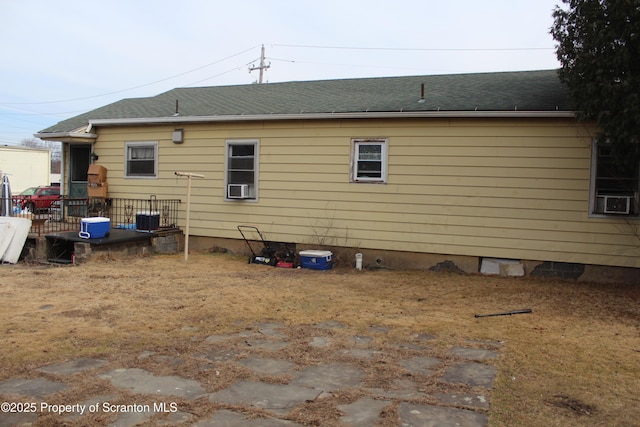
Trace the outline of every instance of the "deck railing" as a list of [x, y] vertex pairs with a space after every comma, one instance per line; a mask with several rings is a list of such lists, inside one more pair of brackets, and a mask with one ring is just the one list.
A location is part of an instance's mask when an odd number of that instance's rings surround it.
[[177, 229], [178, 212], [180, 199], [157, 199], [154, 195], [148, 199], [98, 198], [75, 198], [63, 196], [49, 207], [42, 209], [37, 209], [33, 212], [21, 209], [23, 196], [13, 196], [13, 216], [27, 218], [32, 220], [31, 232], [37, 236], [66, 231], [79, 231], [81, 219], [91, 217], [105, 217], [111, 220], [111, 228], [118, 228], [135, 230], [139, 228], [154, 231], [161, 231]]

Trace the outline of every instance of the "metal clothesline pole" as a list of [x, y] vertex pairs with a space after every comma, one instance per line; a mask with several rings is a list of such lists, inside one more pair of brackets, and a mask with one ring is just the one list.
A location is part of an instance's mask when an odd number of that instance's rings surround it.
[[188, 260], [189, 234], [190, 218], [190, 208], [191, 186], [191, 178], [194, 177], [200, 178], [204, 178], [204, 175], [192, 173], [184, 172], [177, 172], [176, 170], [175, 175], [178, 176], [186, 176], [188, 180], [187, 189], [187, 196], [186, 219], [185, 235], [184, 258], [186, 263]]

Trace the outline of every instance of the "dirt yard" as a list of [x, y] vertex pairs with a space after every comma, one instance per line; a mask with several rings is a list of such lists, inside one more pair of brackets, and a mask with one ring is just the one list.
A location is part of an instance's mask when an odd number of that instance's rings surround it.
[[[159, 374], [198, 378], [197, 366], [150, 365], [138, 356], [145, 351], [169, 356], [194, 353], [205, 338], [214, 334], [236, 333], [258, 322], [282, 322], [291, 328], [290, 334], [305, 334], [306, 327], [333, 319], [349, 326], [336, 334], [367, 335], [372, 326], [389, 328], [385, 340], [401, 340], [418, 333], [436, 336], [435, 345], [443, 350], [473, 340], [496, 343], [501, 356], [491, 362], [499, 371], [490, 398], [489, 421], [491, 426], [639, 426], [640, 415], [640, 287], [463, 275], [422, 271], [358, 271], [347, 267], [324, 272], [301, 269], [287, 269], [247, 264], [245, 257], [211, 253], [192, 253], [187, 264], [181, 255], [143, 257], [124, 260], [103, 259], [79, 266], [20, 265], [0, 267], [0, 328], [0, 381], [20, 376], [30, 377], [34, 368], [83, 356], [107, 359], [128, 367], [141, 367]], [[210, 393], [237, 381], [243, 372], [224, 371], [213, 382], [205, 382]], [[473, 315], [526, 308], [534, 310], [531, 314], [478, 318]], [[203, 414], [210, 410], [195, 403], [192, 412]], [[321, 425], [317, 417], [304, 420], [307, 425]], [[290, 356], [304, 360], [304, 354]]]

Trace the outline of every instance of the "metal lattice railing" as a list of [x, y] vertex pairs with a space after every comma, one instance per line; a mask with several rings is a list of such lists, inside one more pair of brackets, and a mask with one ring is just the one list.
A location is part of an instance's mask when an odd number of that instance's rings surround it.
[[97, 198], [72, 198], [64, 196], [52, 203], [49, 207], [38, 209], [32, 212], [23, 208], [26, 204], [23, 196], [12, 196], [13, 216], [27, 218], [32, 220], [31, 233], [39, 235], [68, 231], [79, 231], [81, 219], [89, 217], [105, 217], [111, 219], [111, 228], [117, 228], [135, 230], [142, 227], [146, 231], [161, 231], [177, 229], [178, 212], [180, 199], [157, 199], [154, 195], [147, 199]]

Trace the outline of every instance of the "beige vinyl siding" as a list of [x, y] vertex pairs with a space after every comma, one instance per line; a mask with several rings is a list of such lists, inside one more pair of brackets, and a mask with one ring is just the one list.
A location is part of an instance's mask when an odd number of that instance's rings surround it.
[[[640, 267], [640, 239], [631, 232], [632, 228], [623, 218], [588, 218], [591, 131], [569, 119], [401, 119], [395, 120], [339, 120], [198, 124], [184, 126], [184, 144], [171, 143], [172, 126], [101, 128], [95, 150], [107, 170], [111, 197], [185, 198], [186, 182], [174, 176], [175, 170], [205, 174], [205, 179], [192, 180], [191, 235], [238, 238], [237, 224], [256, 224], [271, 240], [292, 241], [309, 246], [329, 245], [390, 250]], [[259, 139], [259, 199], [255, 201], [225, 201], [225, 140]], [[350, 183], [351, 138], [386, 138], [388, 142], [388, 183]], [[124, 179], [124, 141], [159, 141], [158, 179]]]

